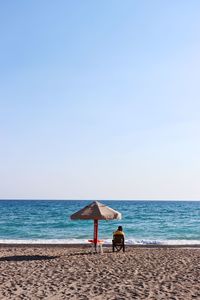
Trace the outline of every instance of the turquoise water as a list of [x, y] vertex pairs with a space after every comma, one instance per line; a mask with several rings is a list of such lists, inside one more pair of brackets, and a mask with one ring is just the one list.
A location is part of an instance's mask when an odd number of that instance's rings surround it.
[[[123, 225], [126, 236], [126, 243], [132, 244], [200, 244], [200, 201], [100, 201], [103, 203], [122, 213], [122, 220], [102, 221], [99, 222], [99, 238], [103, 239], [110, 244], [112, 237], [112, 232], [116, 229], [118, 225]], [[69, 216], [92, 201], [63, 201], [15, 200], [0, 200], [0, 243], [7, 242], [27, 242], [32, 243], [36, 242], [45, 243], [81, 243], [93, 237], [93, 221], [71, 221]]]

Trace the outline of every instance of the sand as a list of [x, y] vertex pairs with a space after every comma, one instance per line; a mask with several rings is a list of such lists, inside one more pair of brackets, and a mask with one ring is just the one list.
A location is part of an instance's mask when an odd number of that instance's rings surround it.
[[5, 246], [0, 248], [0, 299], [47, 299], [51, 300], [64, 299], [99, 299], [121, 299], [150, 299], [154, 300], [165, 299], [181, 300], [194, 299], [200, 299], [200, 248], [175, 248], [161, 247], [155, 248], [131, 247], [126, 249], [126, 253], [121, 252], [117, 253], [112, 253], [110, 248], [105, 248], [103, 254], [91, 254], [88, 248], [80, 247], [73, 248], [69, 247], [31, 246]]

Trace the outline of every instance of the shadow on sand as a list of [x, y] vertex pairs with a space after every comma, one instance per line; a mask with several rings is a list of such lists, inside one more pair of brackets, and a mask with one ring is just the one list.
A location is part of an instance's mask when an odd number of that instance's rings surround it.
[[95, 253], [89, 252], [75, 252], [67, 254], [67, 256], [82, 256], [80, 255], [84, 256], [87, 255], [91, 255]]
[[58, 256], [49, 256], [43, 255], [45, 256], [39, 255], [21, 255], [19, 256], [14, 256], [0, 257], [0, 261], [33, 261], [40, 260], [38, 261], [43, 260], [49, 260], [58, 258]]
[[103, 249], [103, 253], [93, 251], [81, 252], [73, 252], [66, 255], [69, 256], [82, 256], [80, 255], [84, 256], [89, 255], [87, 256], [95, 255], [99, 255], [111, 253], [113, 252], [110, 250], [106, 250], [108, 249], [104, 250]]

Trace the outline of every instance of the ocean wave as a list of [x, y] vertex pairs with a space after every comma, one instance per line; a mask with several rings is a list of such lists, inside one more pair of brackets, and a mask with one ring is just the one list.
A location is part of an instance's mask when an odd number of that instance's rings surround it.
[[[0, 239], [0, 244], [51, 244], [58, 244], [56, 245], [63, 244], [69, 245], [72, 244], [87, 244], [89, 240], [83, 239]], [[171, 246], [176, 245], [200, 245], [200, 240], [159, 240], [131, 239], [127, 239], [125, 242], [126, 245], [167, 245]], [[112, 244], [112, 240], [110, 239], [105, 239], [104, 242], [105, 245], [110, 245]]]

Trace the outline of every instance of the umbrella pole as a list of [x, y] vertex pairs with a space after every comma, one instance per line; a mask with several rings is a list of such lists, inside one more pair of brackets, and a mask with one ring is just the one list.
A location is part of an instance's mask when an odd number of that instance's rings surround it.
[[97, 247], [98, 237], [98, 220], [94, 220], [94, 243], [95, 251], [97, 251]]

